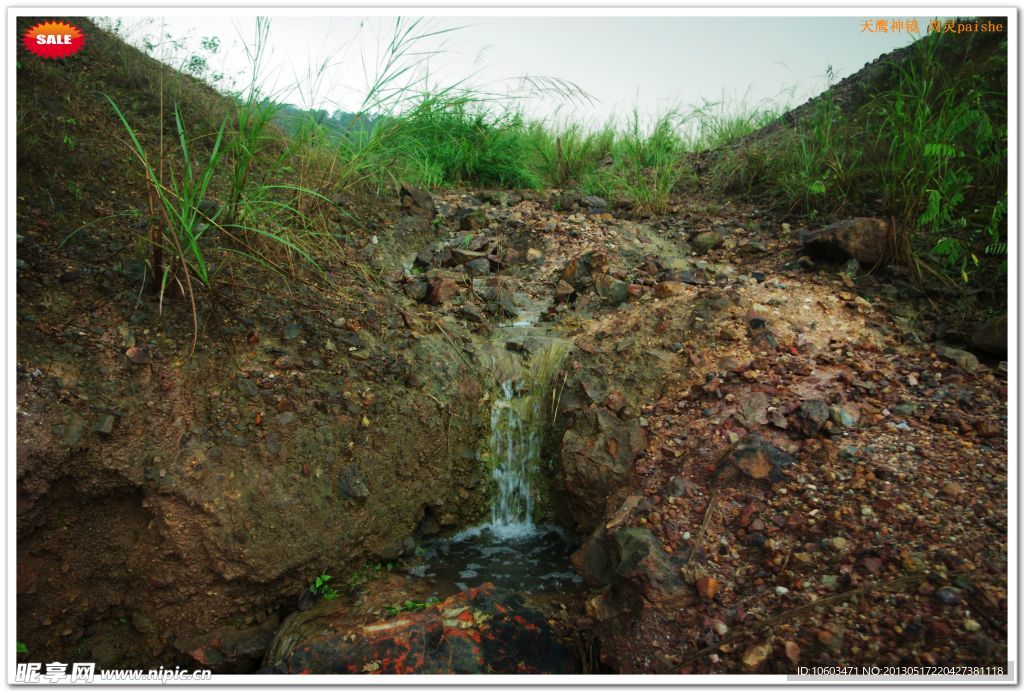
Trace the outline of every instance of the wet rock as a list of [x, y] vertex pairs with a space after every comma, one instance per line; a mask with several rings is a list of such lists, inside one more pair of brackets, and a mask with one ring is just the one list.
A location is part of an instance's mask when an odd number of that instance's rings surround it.
[[955, 364], [969, 373], [976, 370], [980, 364], [978, 358], [973, 354], [963, 350], [941, 346], [936, 348], [936, 353], [944, 359]]
[[294, 674], [532, 674], [577, 672], [575, 658], [556, 636], [542, 614], [526, 606], [518, 596], [485, 583], [419, 612], [402, 612], [393, 618], [362, 626], [352, 626], [346, 616], [349, 605], [335, 601], [324, 603], [309, 611], [293, 614], [279, 630], [267, 654], [264, 671]]
[[348, 499], [355, 500], [366, 499], [369, 495], [369, 490], [362, 477], [357, 465], [353, 463], [349, 463], [342, 470], [338, 482], [338, 486], [339, 496], [343, 499]]
[[412, 215], [424, 217], [431, 220], [436, 216], [436, 207], [431, 195], [417, 187], [407, 184], [403, 184], [399, 191], [399, 199], [401, 207], [408, 213]]
[[559, 280], [554, 292], [554, 303], [562, 303], [569, 302], [575, 292], [575, 290], [572, 285], [563, 280]]
[[1008, 316], [1003, 314], [986, 321], [976, 328], [970, 338], [971, 345], [981, 351], [993, 355], [1005, 357], [1007, 353]]
[[851, 258], [856, 259], [864, 268], [872, 268], [883, 264], [888, 257], [890, 244], [890, 228], [888, 222], [879, 218], [853, 218], [840, 221], [820, 229], [803, 233], [801, 239], [806, 252], [812, 257], [830, 261], [843, 262]]
[[712, 231], [703, 231], [689, 240], [695, 254], [704, 254], [718, 248], [724, 243], [724, 239], [719, 233]]
[[628, 481], [636, 459], [647, 446], [647, 434], [637, 420], [622, 420], [609, 409], [601, 407], [583, 413], [574, 426], [565, 433], [562, 444], [562, 472], [569, 505], [581, 531], [590, 532], [602, 520], [608, 495]]
[[756, 433], [751, 433], [736, 443], [720, 460], [715, 472], [715, 477], [725, 477], [730, 467], [737, 469], [749, 477], [757, 480], [766, 479], [777, 481], [782, 477], [779, 469], [796, 463], [796, 459], [791, 455], [771, 444]]
[[490, 273], [490, 262], [485, 256], [471, 260], [465, 264], [465, 269], [470, 276], [474, 277], [485, 276]]
[[238, 674], [251, 673], [257, 670], [262, 659], [272, 640], [279, 621], [276, 615], [269, 617], [258, 626], [247, 628], [223, 627], [201, 637], [185, 642], [176, 642], [176, 647], [187, 653], [197, 662], [219, 674]]

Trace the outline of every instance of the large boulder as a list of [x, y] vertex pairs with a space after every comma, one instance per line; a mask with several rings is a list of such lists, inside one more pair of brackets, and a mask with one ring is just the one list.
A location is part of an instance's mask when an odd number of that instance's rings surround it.
[[980, 351], [993, 355], [1005, 357], [1008, 351], [1007, 345], [1008, 323], [1007, 314], [989, 319], [978, 326], [971, 336], [971, 343], [973, 347]]
[[845, 219], [820, 229], [806, 232], [800, 237], [807, 253], [814, 257], [830, 261], [845, 262], [851, 258], [856, 259], [864, 268], [872, 268], [882, 265], [891, 256], [892, 230], [888, 222], [879, 218], [864, 217]]
[[400, 612], [392, 618], [363, 625], [352, 625], [348, 618], [350, 605], [338, 601], [324, 602], [311, 610], [294, 614], [278, 630], [265, 660], [264, 673], [292, 674], [537, 674], [578, 672], [576, 662], [569, 649], [558, 639], [542, 614], [526, 606], [517, 595], [486, 583], [418, 612]]
[[614, 492], [627, 484], [632, 473], [635, 461], [647, 446], [647, 434], [637, 420], [623, 420], [607, 408], [601, 407], [584, 413], [572, 428], [566, 431], [562, 444], [562, 476], [570, 507], [581, 531], [588, 532], [600, 521], [605, 512], [608, 499]]

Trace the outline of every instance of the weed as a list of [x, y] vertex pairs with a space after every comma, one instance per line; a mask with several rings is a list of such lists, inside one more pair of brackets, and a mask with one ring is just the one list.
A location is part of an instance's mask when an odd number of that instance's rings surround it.
[[436, 597], [430, 597], [423, 601], [411, 599], [407, 599], [397, 606], [390, 606], [386, 608], [387, 615], [391, 617], [395, 616], [401, 612], [418, 612], [434, 606], [442, 601]]
[[314, 597], [329, 601], [335, 599], [338, 595], [337, 591], [327, 583], [333, 578], [329, 574], [323, 573], [316, 577], [314, 581], [309, 587], [309, 591]]
[[20, 641], [16, 641], [16, 654], [25, 654], [29, 653], [28, 648], [25, 644]]

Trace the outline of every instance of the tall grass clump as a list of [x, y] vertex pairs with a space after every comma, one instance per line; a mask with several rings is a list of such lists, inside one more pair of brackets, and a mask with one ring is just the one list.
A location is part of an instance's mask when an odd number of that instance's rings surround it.
[[872, 102], [871, 120], [877, 124], [877, 141], [886, 147], [881, 175], [887, 205], [901, 223], [900, 248], [907, 259], [913, 258], [914, 237], [929, 238], [932, 253], [967, 282], [970, 268], [980, 266], [979, 247], [991, 254], [1005, 253], [1005, 242], [1006, 156], [1005, 93], [997, 93], [984, 80], [950, 75], [950, 66], [941, 62], [942, 33], [918, 41], [915, 59], [894, 66], [898, 75], [894, 86], [878, 93]]
[[680, 131], [680, 115], [674, 111], [661, 115], [650, 127], [644, 127], [638, 112], [634, 110], [623, 131], [618, 135], [611, 149], [612, 165], [603, 167], [584, 180], [583, 187], [589, 191], [617, 198], [627, 198], [638, 211], [656, 213], [668, 209], [672, 193], [681, 181], [692, 175], [692, 169], [685, 159], [687, 144]]
[[615, 130], [610, 124], [596, 131], [588, 131], [577, 123], [549, 126], [541, 122], [533, 122], [528, 129], [528, 136], [535, 155], [532, 166], [543, 181], [551, 187], [563, 187], [578, 183], [594, 172], [598, 165], [610, 156], [615, 142]]

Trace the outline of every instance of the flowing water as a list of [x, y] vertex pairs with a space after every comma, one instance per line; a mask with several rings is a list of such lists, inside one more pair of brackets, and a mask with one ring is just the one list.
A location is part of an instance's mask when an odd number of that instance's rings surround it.
[[411, 569], [410, 574], [465, 588], [489, 581], [509, 589], [531, 592], [560, 591], [577, 586], [582, 581], [568, 562], [575, 545], [567, 532], [557, 526], [535, 522], [535, 498], [543, 477], [542, 446], [556, 396], [555, 379], [567, 351], [566, 343], [553, 341], [529, 357], [528, 368], [495, 366], [499, 374], [498, 391], [491, 408], [491, 432], [487, 461], [491, 464], [494, 483], [490, 522], [463, 531], [450, 538], [431, 541], [423, 545], [424, 561]]

